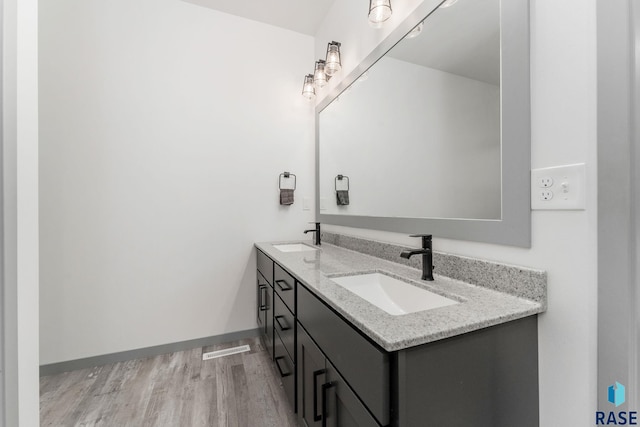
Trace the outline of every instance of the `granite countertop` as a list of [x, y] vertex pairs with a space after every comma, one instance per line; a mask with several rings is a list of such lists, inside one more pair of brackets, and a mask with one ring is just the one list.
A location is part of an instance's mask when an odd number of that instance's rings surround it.
[[[542, 303], [515, 296], [434, 274], [435, 280], [431, 282], [422, 281], [420, 270], [325, 243], [317, 251], [283, 252], [275, 248], [273, 244], [294, 243], [305, 243], [313, 247], [308, 241], [255, 243], [255, 246], [279, 264], [318, 297], [324, 301], [384, 349], [391, 352], [454, 336], [544, 312], [546, 306]], [[331, 277], [374, 271], [386, 273], [438, 294], [461, 302], [454, 305], [402, 315], [391, 315], [332, 281]]]

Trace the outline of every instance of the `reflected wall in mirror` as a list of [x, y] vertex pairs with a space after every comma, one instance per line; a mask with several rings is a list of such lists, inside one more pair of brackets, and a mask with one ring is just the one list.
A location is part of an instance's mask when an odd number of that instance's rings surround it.
[[[412, 38], [405, 37], [319, 113], [319, 189], [325, 214], [412, 218], [442, 218], [500, 220], [502, 215], [501, 188], [500, 0], [460, 0], [450, 7], [436, 9], [424, 22], [421, 33]], [[343, 181], [334, 179], [338, 175], [349, 176], [348, 204], [342, 203], [335, 190], [344, 190]]]

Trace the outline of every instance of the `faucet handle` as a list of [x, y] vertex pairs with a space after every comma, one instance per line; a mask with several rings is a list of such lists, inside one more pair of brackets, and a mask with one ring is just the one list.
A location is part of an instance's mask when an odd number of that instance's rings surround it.
[[408, 237], [419, 237], [426, 238], [428, 240], [432, 239], [432, 234], [413, 234]]

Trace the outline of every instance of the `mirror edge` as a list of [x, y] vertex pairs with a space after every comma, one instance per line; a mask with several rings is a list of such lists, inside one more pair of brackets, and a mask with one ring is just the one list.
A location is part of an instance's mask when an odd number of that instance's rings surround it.
[[316, 219], [326, 224], [404, 233], [429, 232], [436, 237], [530, 248], [531, 243], [530, 175], [531, 161], [531, 137], [529, 0], [515, 0], [501, 1], [501, 88], [502, 180], [502, 220], [380, 217], [367, 216], [324, 214], [320, 212], [319, 153], [319, 113], [383, 55], [397, 43], [418, 23], [436, 10], [441, 2], [427, 0], [419, 6], [316, 106], [315, 114], [316, 194]]

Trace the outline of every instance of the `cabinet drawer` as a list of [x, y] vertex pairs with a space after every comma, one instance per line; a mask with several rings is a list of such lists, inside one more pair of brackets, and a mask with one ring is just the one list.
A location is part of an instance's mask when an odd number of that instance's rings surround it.
[[385, 425], [390, 424], [390, 367], [389, 354], [372, 344], [349, 324], [303, 286], [298, 285], [298, 306], [297, 319], [315, 341], [353, 390], [370, 410], [380, 424]]
[[263, 277], [266, 279], [269, 284], [273, 286], [273, 261], [267, 256], [259, 250], [257, 250], [257, 269], [261, 272]]
[[278, 296], [274, 296], [274, 317], [273, 326], [277, 331], [288, 353], [292, 360], [295, 360], [295, 319], [293, 315]]
[[295, 365], [286, 350], [278, 333], [274, 332], [274, 361], [276, 366], [276, 370], [278, 373], [282, 382], [285, 393], [295, 411], [296, 406], [295, 391]]
[[295, 282], [294, 278], [277, 264], [275, 264], [274, 271], [274, 288], [276, 292], [282, 299], [282, 300], [292, 313], [295, 313]]

